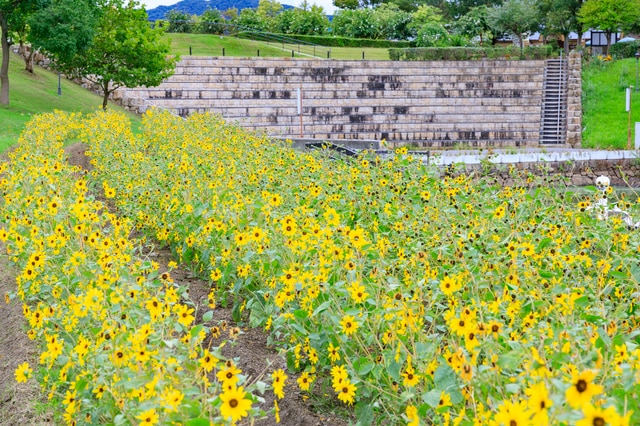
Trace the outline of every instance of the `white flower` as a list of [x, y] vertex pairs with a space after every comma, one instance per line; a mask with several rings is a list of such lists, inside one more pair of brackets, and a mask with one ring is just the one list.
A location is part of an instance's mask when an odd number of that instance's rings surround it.
[[597, 188], [601, 190], [605, 189], [610, 186], [610, 181], [609, 177], [601, 175], [595, 180], [595, 184]]

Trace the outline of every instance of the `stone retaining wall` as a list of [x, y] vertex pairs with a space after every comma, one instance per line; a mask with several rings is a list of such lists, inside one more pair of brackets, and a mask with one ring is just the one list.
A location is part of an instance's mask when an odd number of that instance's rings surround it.
[[580, 147], [582, 140], [582, 75], [582, 55], [578, 52], [572, 51], [569, 56], [568, 79], [567, 117], [567, 136], [566, 143], [573, 147]]
[[[624, 159], [606, 160], [569, 161], [537, 162], [502, 164], [486, 163], [480, 164], [463, 164], [459, 163], [452, 169], [459, 173], [472, 173], [481, 174], [486, 173], [496, 176], [501, 184], [510, 185], [513, 181], [509, 173], [511, 169], [528, 172], [536, 175], [551, 174], [565, 176], [567, 185], [577, 186], [593, 185], [597, 177], [603, 175], [608, 176], [611, 180], [611, 184], [615, 186], [629, 186], [640, 189], [640, 159]], [[451, 164], [443, 167], [451, 169]]]
[[[250, 129], [262, 130], [273, 136], [310, 138], [321, 139], [358, 139], [385, 140], [391, 144], [410, 144], [420, 147], [444, 147], [465, 146], [479, 148], [538, 146], [539, 142], [544, 68], [544, 61], [444, 61], [424, 62], [402, 61], [347, 61], [280, 58], [184, 57], [176, 69], [176, 73], [157, 88], [142, 88], [122, 90], [116, 94], [116, 99], [129, 108], [141, 112], [152, 106], [164, 108], [182, 116], [195, 112], [212, 112]], [[302, 130], [298, 111], [298, 88], [302, 94]]]

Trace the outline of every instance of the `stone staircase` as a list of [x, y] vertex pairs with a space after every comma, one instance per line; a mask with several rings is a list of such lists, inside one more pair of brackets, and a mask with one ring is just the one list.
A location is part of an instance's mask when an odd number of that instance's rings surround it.
[[546, 60], [544, 75], [544, 85], [542, 109], [540, 136], [540, 143], [546, 145], [551, 145], [564, 144], [566, 140], [567, 130], [567, 88], [568, 72], [566, 60], [560, 58]]
[[[545, 61], [436, 61], [432, 62], [346, 61], [270, 58], [184, 57], [176, 68], [175, 74], [156, 88], [127, 89], [123, 95], [124, 102], [143, 110], [149, 106], [165, 108], [181, 116], [207, 111], [222, 115], [228, 121], [275, 136], [327, 139], [385, 139], [393, 144], [409, 143], [419, 147], [439, 147], [468, 146], [472, 147], [539, 146]], [[298, 89], [302, 95], [302, 130], [298, 110]]]

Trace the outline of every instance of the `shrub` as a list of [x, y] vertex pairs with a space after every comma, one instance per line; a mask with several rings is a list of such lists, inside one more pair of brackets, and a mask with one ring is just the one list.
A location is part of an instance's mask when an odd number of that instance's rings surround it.
[[611, 46], [609, 51], [611, 56], [617, 59], [629, 58], [635, 56], [636, 52], [640, 51], [640, 41], [638, 40], [632, 42], [616, 43]]
[[439, 60], [470, 60], [493, 59], [509, 59], [516, 60], [521, 59], [525, 60], [540, 59], [544, 59], [555, 56], [555, 52], [553, 46], [547, 45], [542, 46], [527, 47], [521, 52], [517, 46], [499, 47], [437, 47], [421, 48], [389, 49], [389, 55], [392, 60], [416, 60], [420, 61]]
[[[415, 46], [415, 42], [371, 39], [367, 39], [344, 37], [328, 35], [324, 36], [296, 34], [273, 34], [276, 36], [280, 36], [301, 41], [319, 45], [331, 47], [353, 47], [386, 48], [406, 48]], [[239, 32], [236, 36], [240, 38], [252, 39], [255, 38], [255, 34], [248, 32]]]

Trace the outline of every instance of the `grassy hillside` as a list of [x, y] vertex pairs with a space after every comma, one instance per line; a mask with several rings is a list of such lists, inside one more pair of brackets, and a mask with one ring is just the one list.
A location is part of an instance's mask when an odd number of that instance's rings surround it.
[[[225, 56], [236, 56], [249, 57], [256, 56], [259, 48], [260, 56], [271, 57], [291, 57], [292, 49], [297, 57], [311, 57], [309, 56], [297, 56], [298, 46], [291, 44], [269, 43], [219, 35], [171, 33], [162, 36], [171, 40], [171, 48], [173, 53], [179, 55], [189, 55], [191, 46], [191, 54], [195, 56], [222, 56], [222, 49], [225, 48]], [[363, 51], [366, 59], [372, 59], [389, 60], [388, 48], [363, 48], [331, 47], [331, 59], [362, 59]], [[315, 55], [321, 58], [326, 58], [326, 51], [318, 51]], [[312, 48], [307, 48], [310, 54]]]
[[191, 54], [195, 56], [222, 56], [222, 51], [223, 47], [225, 51], [225, 56], [236, 56], [249, 57], [257, 55], [257, 49], [260, 49], [260, 56], [273, 57], [284, 56], [283, 50], [263, 43], [231, 37], [206, 34], [194, 34], [172, 33], [170, 34], [164, 34], [163, 38], [171, 40], [171, 49], [173, 54], [180, 55], [189, 55], [191, 46]]
[[[11, 54], [9, 77], [10, 81], [10, 102], [9, 107], [0, 104], [0, 152], [4, 151], [18, 140], [19, 135], [25, 124], [35, 114], [56, 110], [75, 111], [86, 113], [94, 111], [101, 106], [102, 98], [65, 79], [61, 81], [62, 94], [58, 97], [58, 74], [36, 67], [35, 75], [27, 73], [24, 69], [24, 63], [18, 55]], [[135, 123], [140, 123], [140, 118], [133, 114], [129, 114]], [[110, 104], [110, 108], [119, 109], [120, 108]]]
[[[588, 148], [619, 149], [626, 148], [628, 136], [628, 123], [629, 115], [625, 110], [625, 88], [635, 86], [636, 68], [636, 60], [633, 58], [609, 62], [593, 59], [583, 67], [583, 93], [582, 97], [583, 113], [583, 147]], [[631, 122], [632, 130], [631, 148], [633, 148], [633, 134], [634, 122], [640, 122], [640, 91], [632, 94]]]

